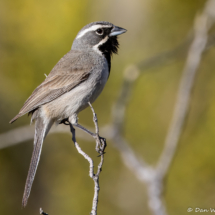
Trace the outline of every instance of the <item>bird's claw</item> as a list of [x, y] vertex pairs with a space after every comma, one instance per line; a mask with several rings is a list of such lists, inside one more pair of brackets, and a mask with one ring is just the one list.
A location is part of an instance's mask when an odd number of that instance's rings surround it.
[[68, 118], [64, 119], [58, 124], [70, 125], [69, 120], [68, 122]]
[[106, 153], [104, 151], [105, 149], [107, 144], [106, 143], [106, 139], [102, 137], [101, 137], [98, 135], [96, 135], [95, 139], [96, 137], [96, 150], [100, 155], [98, 157]]

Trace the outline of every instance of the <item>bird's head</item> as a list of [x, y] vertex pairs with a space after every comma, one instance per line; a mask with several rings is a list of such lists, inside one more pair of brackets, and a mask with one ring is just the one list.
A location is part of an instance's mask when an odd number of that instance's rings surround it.
[[100, 54], [102, 54], [106, 56], [106, 58], [108, 54], [109, 58], [113, 53], [117, 53], [117, 51], [119, 44], [117, 38], [117, 36], [126, 32], [126, 30], [120, 27], [115, 26], [111, 23], [102, 21], [103, 22], [94, 22], [87, 25], [80, 30], [75, 39], [72, 46], [72, 49], [81, 50], [93, 50]]

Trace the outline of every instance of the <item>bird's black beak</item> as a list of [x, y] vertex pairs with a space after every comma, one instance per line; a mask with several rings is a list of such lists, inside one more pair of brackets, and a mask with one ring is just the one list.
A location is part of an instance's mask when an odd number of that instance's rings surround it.
[[114, 26], [113, 29], [112, 29], [110, 34], [109, 35], [110, 37], [119, 35], [125, 33], [127, 30], [123, 28], [116, 26]]

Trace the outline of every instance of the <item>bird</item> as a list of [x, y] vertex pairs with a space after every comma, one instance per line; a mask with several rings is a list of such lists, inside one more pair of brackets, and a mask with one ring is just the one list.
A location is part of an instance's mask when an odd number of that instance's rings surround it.
[[92, 135], [94, 134], [89, 131], [78, 123], [78, 113], [89, 106], [89, 102], [93, 103], [101, 93], [109, 77], [111, 68], [111, 58], [113, 54], [117, 54], [119, 46], [118, 39], [118, 35], [125, 33], [127, 30], [105, 21], [97, 21], [84, 26], [78, 33], [74, 40], [70, 51], [61, 58], [45, 79], [33, 92], [29, 98], [28, 98], [19, 112], [9, 123], [12, 123], [22, 116], [28, 113], [31, 117], [31, 122], [35, 122], [35, 129], [33, 149], [30, 165], [26, 181], [22, 202], [23, 207], [26, 207], [28, 201], [38, 165], [40, 158], [43, 142], [50, 129], [54, 123], [59, 124], [67, 122], [72, 126], [75, 126]]

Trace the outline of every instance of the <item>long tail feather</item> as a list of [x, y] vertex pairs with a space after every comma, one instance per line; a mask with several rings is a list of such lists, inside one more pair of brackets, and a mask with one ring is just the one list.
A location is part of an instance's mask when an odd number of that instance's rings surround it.
[[11, 124], [17, 120], [18, 118], [22, 116], [21, 114], [17, 114], [9, 123]]
[[46, 135], [51, 127], [52, 123], [45, 123], [44, 125], [43, 119], [39, 118], [36, 119], [35, 127], [34, 146], [33, 152], [29, 169], [28, 174], [26, 181], [23, 197], [22, 204], [24, 208], [27, 204], [28, 199], [30, 195], [31, 188], [34, 180], [37, 168], [40, 158], [43, 142]]

